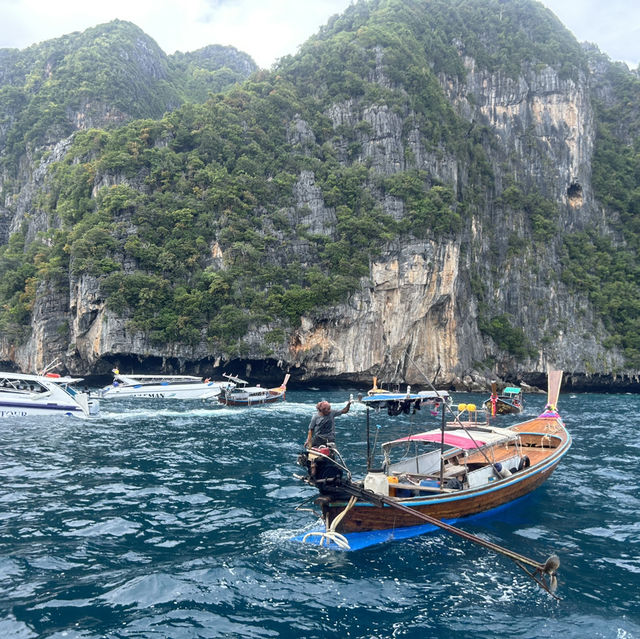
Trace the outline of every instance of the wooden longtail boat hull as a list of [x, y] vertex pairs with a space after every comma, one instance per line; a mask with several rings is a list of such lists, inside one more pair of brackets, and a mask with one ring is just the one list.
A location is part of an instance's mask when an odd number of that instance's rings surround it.
[[[504, 400], [498, 399], [496, 403], [496, 408], [495, 413], [500, 415], [511, 414], [518, 414], [522, 412], [523, 408], [521, 405], [517, 405]], [[492, 408], [492, 404], [491, 400], [486, 400], [484, 405], [487, 410], [491, 412]]]
[[218, 401], [228, 406], [242, 406], [247, 407], [273, 403], [284, 400], [284, 393], [279, 393], [277, 394], [272, 394], [267, 396], [253, 397], [242, 399], [237, 399], [221, 396]]
[[[530, 459], [530, 466], [508, 477], [471, 488], [398, 499], [398, 503], [441, 520], [452, 520], [486, 511], [509, 503], [533, 491], [547, 480], [571, 445], [571, 438], [560, 419], [555, 417], [540, 417], [511, 428], [520, 432], [524, 446], [523, 451]], [[319, 501], [327, 528], [331, 526], [338, 515], [343, 517], [334, 529], [341, 534], [391, 529], [420, 525], [421, 521], [411, 515], [385, 505], [378, 505], [360, 499], [344, 513], [348, 501], [322, 498]], [[503, 459], [509, 458], [515, 449], [510, 445], [505, 445], [499, 453]], [[475, 455], [480, 460], [479, 453], [473, 453], [467, 461], [472, 462]], [[496, 457], [495, 461], [500, 461], [500, 457]]]

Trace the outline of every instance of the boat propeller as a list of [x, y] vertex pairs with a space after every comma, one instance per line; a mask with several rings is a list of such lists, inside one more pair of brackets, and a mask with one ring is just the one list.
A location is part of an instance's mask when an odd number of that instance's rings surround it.
[[519, 559], [514, 561], [525, 573], [541, 587], [555, 598], [559, 599], [555, 593], [558, 584], [556, 575], [560, 564], [560, 559], [555, 553], [548, 558], [544, 564], [538, 565], [534, 571], [529, 571]]
[[558, 569], [560, 565], [560, 561], [558, 556], [554, 554], [549, 557], [546, 561], [544, 565], [542, 570], [542, 574], [547, 575], [549, 579], [549, 589], [551, 593], [554, 593], [557, 588], [557, 579], [556, 574]]

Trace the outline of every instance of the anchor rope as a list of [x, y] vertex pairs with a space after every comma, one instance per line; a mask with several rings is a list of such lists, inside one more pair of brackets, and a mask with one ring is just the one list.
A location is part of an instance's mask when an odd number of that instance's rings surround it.
[[350, 546], [345, 536], [337, 532], [336, 528], [347, 513], [355, 504], [358, 498], [354, 495], [353, 495], [343, 510], [333, 521], [330, 527], [326, 527], [326, 531], [313, 531], [308, 533], [304, 536], [302, 541], [305, 542], [308, 538], [316, 536], [320, 537], [319, 545], [325, 545], [329, 546], [332, 541], [334, 543], [339, 547], [345, 550], [349, 550]]

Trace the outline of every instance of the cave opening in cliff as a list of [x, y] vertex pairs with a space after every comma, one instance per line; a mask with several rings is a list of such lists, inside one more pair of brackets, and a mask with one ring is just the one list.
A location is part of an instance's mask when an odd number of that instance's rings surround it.
[[572, 182], [569, 186], [567, 190], [567, 195], [569, 200], [572, 204], [581, 203], [583, 196], [583, 192], [582, 188], [580, 184], [576, 182]]

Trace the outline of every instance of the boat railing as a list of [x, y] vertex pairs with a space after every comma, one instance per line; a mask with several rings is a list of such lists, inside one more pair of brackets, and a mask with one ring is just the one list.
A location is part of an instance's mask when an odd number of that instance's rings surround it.
[[470, 403], [469, 404], [461, 403], [457, 405], [457, 411], [452, 422], [447, 422], [447, 427], [460, 427], [489, 426], [488, 415], [488, 411], [483, 407], [479, 408], [476, 404]]
[[238, 377], [230, 374], [223, 373], [223, 376], [232, 382], [237, 385], [248, 385], [249, 382]]

